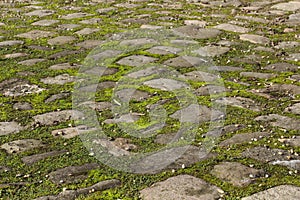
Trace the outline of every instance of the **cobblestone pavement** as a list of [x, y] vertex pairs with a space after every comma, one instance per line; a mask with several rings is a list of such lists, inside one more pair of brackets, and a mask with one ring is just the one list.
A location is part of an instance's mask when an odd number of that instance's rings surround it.
[[[181, 0], [177, 1], [165, 0], [156, 1], [142, 0], [124, 1], [120, 0], [36, 1], [17, 0], [13, 1], [0, 1], [0, 61], [1, 65], [0, 88], [0, 199], [18, 200], [29, 199], [131, 199], [158, 200], [238, 199], [249, 200], [266, 199], [291, 200], [300, 198], [300, 51], [300, 0], [266, 0], [262, 1], [248, 0]], [[88, 123], [90, 118], [79, 106], [88, 107], [95, 115], [107, 137], [88, 138], [89, 133], [100, 131]], [[168, 145], [165, 150], [127, 165], [131, 158], [142, 153], [156, 151]], [[112, 158], [125, 158], [121, 164]], [[106, 157], [100, 157], [107, 148]], [[156, 166], [165, 165], [162, 169]]]

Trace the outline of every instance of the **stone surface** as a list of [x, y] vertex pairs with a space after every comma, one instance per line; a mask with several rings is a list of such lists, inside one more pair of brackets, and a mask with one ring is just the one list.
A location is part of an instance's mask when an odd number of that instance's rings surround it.
[[241, 72], [240, 75], [241, 76], [253, 78], [264, 79], [268, 79], [273, 78], [277, 75], [270, 73], [265, 73], [249, 72]]
[[16, 37], [19, 37], [29, 39], [36, 40], [34, 39], [45, 38], [50, 37], [54, 35], [56, 33], [47, 31], [35, 30], [31, 30], [33, 31], [29, 31], [29, 32], [16, 35]]
[[17, 63], [19, 64], [28, 66], [32, 66], [36, 64], [47, 60], [45, 59], [28, 59], [30, 60], [25, 60]]
[[146, 50], [150, 53], [155, 54], [165, 55], [170, 54], [176, 54], [182, 51], [181, 49], [173, 47], [163, 46], [156, 46], [154, 47], [150, 48], [152, 49]]
[[219, 146], [223, 147], [232, 145], [237, 144], [248, 143], [253, 141], [257, 141], [264, 138], [269, 136], [272, 133], [266, 132], [252, 132], [254, 133], [249, 133], [237, 134], [230, 138], [226, 140], [221, 142], [219, 145]]
[[69, 83], [75, 81], [75, 77], [73, 76], [68, 75], [70, 74], [61, 74], [63, 75], [59, 75], [54, 77], [49, 77], [42, 79], [41, 78], [41, 82], [45, 83], [46, 84], [54, 84], [63, 85], [67, 83]]
[[30, 165], [34, 164], [35, 163], [40, 161], [41, 160], [51, 157], [59, 156], [67, 152], [66, 150], [62, 150], [60, 151], [53, 151], [40, 154], [30, 155], [32, 156], [26, 156], [21, 159], [25, 164]]
[[24, 44], [24, 42], [19, 40], [6, 40], [8, 41], [4, 41], [0, 42], [0, 47], [8, 46], [19, 45]]
[[242, 97], [224, 97], [224, 98], [216, 100], [216, 103], [220, 103], [226, 105], [228, 105], [241, 108], [248, 109], [252, 110], [253, 111], [259, 112], [261, 109], [257, 104], [256, 102], [251, 99]]
[[83, 113], [80, 112], [75, 110], [62, 110], [64, 111], [59, 111], [51, 112], [34, 116], [33, 118], [34, 120], [33, 124], [42, 125], [54, 125], [59, 123], [68, 121], [72, 119], [75, 120], [79, 119], [83, 117]]
[[195, 53], [201, 56], [208, 57], [212, 57], [219, 56], [226, 53], [230, 50], [228, 47], [212, 46], [204, 46], [206, 47], [202, 47], [192, 52]]
[[152, 57], [140, 55], [134, 55], [132, 56], [131, 56], [123, 58], [117, 62], [117, 64], [122, 65], [126, 65], [136, 67], [140, 67], [148, 63], [150, 63], [156, 61], [157, 59]]
[[72, 36], [59, 36], [48, 40], [48, 44], [51, 45], [61, 45], [73, 42], [75, 39], [76, 41], [76, 38]]
[[60, 18], [69, 20], [72, 19], [81, 18], [89, 16], [91, 16], [91, 14], [80, 12], [76, 13], [71, 13], [63, 16]]
[[235, 186], [243, 187], [248, 185], [255, 181], [255, 179], [260, 177], [264, 175], [264, 171], [262, 170], [258, 170], [254, 168], [251, 168], [236, 162], [223, 162], [219, 164], [214, 166], [213, 171], [212, 169], [211, 174], [222, 180], [230, 183], [234, 185]]
[[300, 103], [297, 103], [291, 106], [286, 108], [284, 111], [288, 113], [291, 113], [300, 115]]
[[282, 10], [287, 11], [295, 11], [300, 9], [300, 2], [298, 1], [290, 1], [286, 3], [281, 3], [273, 5], [271, 8]]
[[150, 187], [144, 189], [140, 192], [142, 200], [159, 200], [163, 199], [168, 200], [166, 199], [196, 200], [204, 199], [207, 200], [212, 200], [220, 198], [223, 194], [223, 191], [215, 186], [211, 185], [204, 181], [195, 177], [188, 175], [177, 175], [179, 176], [172, 177], [164, 181], [156, 183]]
[[206, 28], [201, 28], [198, 26], [194, 26], [190, 25], [188, 26], [184, 26], [173, 29], [175, 33], [179, 35], [188, 36], [195, 39], [205, 39], [214, 38], [218, 36], [218, 35], [222, 33], [220, 30], [210, 28], [204, 29]]
[[69, 139], [77, 136], [81, 134], [88, 133], [90, 131], [92, 131], [96, 129], [91, 129], [86, 126], [82, 125], [81, 126], [66, 128], [54, 130], [50, 133], [55, 137], [62, 137], [66, 139]]
[[0, 136], [5, 135], [11, 134], [13, 133], [17, 133], [21, 131], [22, 129], [23, 131], [23, 127], [16, 122], [0, 122]]
[[241, 36], [240, 34], [240, 39], [244, 41], [246, 41], [256, 44], [261, 44], [266, 45], [270, 43], [270, 40], [267, 38], [263, 36], [251, 34], [242, 34]]
[[193, 67], [197, 67], [205, 64], [207, 61], [203, 59], [198, 57], [186, 56], [178, 56], [180, 57], [173, 58], [168, 60], [164, 62], [164, 64], [172, 67], [183, 68]]
[[56, 12], [52, 10], [35, 10], [31, 12], [24, 14], [27, 16], [34, 16], [43, 17], [47, 16], [52, 15]]
[[61, 64], [56, 64], [49, 67], [49, 69], [56, 70], [62, 70], [76, 68], [79, 66], [75, 64], [65, 63], [59, 63]]
[[224, 23], [226, 24], [220, 24], [216, 26], [214, 26], [214, 28], [222, 30], [229, 31], [237, 33], [246, 33], [250, 31], [250, 29], [235, 25], [231, 24]]
[[83, 28], [82, 30], [75, 32], [76, 34], [81, 35], [88, 35], [99, 31], [101, 29], [95, 28]]
[[300, 130], [300, 120], [292, 118], [289, 117], [276, 114], [268, 114], [270, 115], [265, 115], [257, 117], [254, 119], [257, 121], [267, 122], [271, 124], [269, 125], [281, 127], [288, 130], [294, 130], [292, 129], [299, 130]]
[[153, 88], [158, 89], [165, 91], [171, 91], [185, 88], [189, 88], [189, 84], [188, 86], [187, 83], [171, 79], [161, 78], [157, 79], [155, 79], [147, 81], [143, 83], [145, 85]]
[[266, 190], [261, 192], [256, 193], [250, 196], [242, 198], [242, 200], [262, 200], [266, 199], [283, 200], [290, 200], [294, 199], [297, 200], [300, 195], [300, 188], [295, 186], [289, 185], [280, 185]]
[[31, 110], [32, 108], [31, 104], [27, 102], [18, 102], [19, 103], [16, 103], [13, 105], [13, 109], [18, 110]]
[[59, 23], [59, 20], [39, 20], [41, 21], [37, 21], [31, 24], [31, 25], [38, 26], [51, 26], [51, 25]]
[[87, 164], [86, 164], [78, 166], [71, 166], [59, 169], [50, 173], [49, 174], [49, 180], [56, 184], [75, 183], [83, 180], [87, 178], [88, 174], [89, 171], [100, 167], [98, 164], [94, 163], [89, 163]]
[[299, 66], [288, 63], [282, 63], [284, 62], [280, 63], [270, 64], [264, 67], [261, 68], [263, 69], [279, 72], [285, 72], [290, 71], [294, 72], [298, 70], [300, 68]]
[[6, 150], [6, 152], [10, 154], [19, 153], [30, 150], [36, 148], [40, 148], [45, 146], [40, 140], [30, 139], [23, 139], [21, 140], [17, 140], [6, 143], [1, 145], [1, 148], [5, 150]]

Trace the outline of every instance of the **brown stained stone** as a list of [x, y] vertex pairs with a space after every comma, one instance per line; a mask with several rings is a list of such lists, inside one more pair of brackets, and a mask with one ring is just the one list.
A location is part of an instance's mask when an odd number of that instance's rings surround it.
[[180, 57], [173, 58], [166, 61], [162, 64], [164, 64], [172, 67], [183, 68], [195, 67], [200, 66], [206, 63], [207, 61], [203, 59], [197, 57], [187, 56], [178, 56]]
[[228, 105], [245, 109], [250, 109], [250, 110], [258, 112], [262, 110], [261, 109], [254, 100], [250, 99], [251, 98], [237, 97], [226, 97], [216, 100], [216, 103], [225, 104], [223, 105]]
[[100, 167], [98, 164], [94, 163], [88, 163], [90, 164], [86, 164], [79, 166], [71, 166], [59, 169], [50, 173], [49, 175], [49, 179], [54, 183], [58, 185], [60, 184], [71, 183], [75, 183], [83, 180], [87, 178], [88, 176], [88, 172], [91, 170], [96, 169]]
[[262, 69], [274, 71], [279, 72], [291, 72], [289, 71], [295, 72], [300, 69], [300, 66], [295, 65], [288, 63], [282, 63], [284, 62], [280, 63], [270, 64], [262, 68]]
[[107, 119], [102, 122], [108, 124], [121, 123], [133, 123], [137, 121], [140, 117], [140, 116], [144, 114], [138, 113], [128, 113], [130, 114], [125, 114], [120, 116], [117, 118], [111, 119]]
[[251, 168], [236, 162], [222, 162], [221, 164], [215, 165], [213, 169], [210, 173], [220, 179], [227, 182], [239, 187], [244, 187], [254, 182], [256, 178], [258, 178], [264, 175], [264, 171], [262, 170], [258, 170], [254, 168]]
[[53, 151], [40, 154], [30, 155], [32, 156], [26, 156], [21, 159], [26, 165], [31, 165], [35, 163], [40, 161], [41, 160], [51, 157], [59, 156], [67, 152], [66, 150], [61, 150], [63, 151]]
[[250, 29], [235, 25], [231, 24], [224, 23], [226, 24], [220, 24], [214, 27], [214, 28], [222, 30], [229, 31], [237, 33], [246, 33], [250, 31]]
[[240, 75], [241, 76], [253, 78], [264, 79], [268, 79], [276, 77], [276, 74], [266, 73], [249, 72], [241, 72]]
[[33, 125], [37, 124], [38, 125], [47, 125], [45, 126], [55, 125], [59, 123], [64, 122], [71, 120], [77, 120], [85, 116], [81, 112], [74, 110], [64, 110], [62, 111], [58, 111], [46, 113], [34, 116], [33, 118], [34, 120]]
[[219, 145], [219, 146], [224, 147], [236, 144], [240, 144], [248, 142], [256, 141], [265, 138], [263, 137], [267, 137], [272, 133], [266, 132], [255, 132], [251, 133], [247, 133], [237, 134], [230, 138], [226, 140], [221, 142]]
[[17, 133], [24, 129], [23, 127], [16, 122], [0, 122], [0, 136], [16, 133]]
[[132, 66], [136, 67], [140, 67], [146, 64], [156, 61], [157, 59], [152, 57], [140, 55], [134, 55], [127, 57], [123, 58], [117, 62], [117, 64], [122, 65]]
[[86, 101], [88, 102], [84, 102], [78, 105], [81, 106], [87, 106], [94, 110], [98, 111], [99, 112], [109, 109], [112, 107], [112, 103], [108, 102], [100, 102]]
[[190, 26], [183, 26], [173, 29], [175, 33], [181, 36], [188, 36], [194, 39], [205, 39], [214, 38], [216, 37], [222, 33], [220, 30], [209, 28], [201, 28], [197, 26], [193, 26], [189, 25]]
[[61, 45], [73, 42], [75, 39], [76, 41], [76, 38], [72, 36], [59, 36], [48, 40], [48, 44], [51, 45]]
[[282, 116], [277, 114], [270, 114], [268, 115], [260, 116], [255, 118], [256, 121], [261, 121], [270, 123], [271, 126], [276, 126], [289, 130], [300, 130], [300, 120], [299, 120], [295, 118], [291, 118], [286, 116]]
[[242, 198], [242, 200], [271, 200], [269, 199], [278, 200], [294, 200], [299, 199], [300, 193], [300, 187], [295, 186], [291, 185], [280, 185], [254, 194], [250, 196]]
[[252, 34], [242, 34], [241, 36], [240, 34], [240, 39], [244, 41], [246, 41], [256, 44], [261, 44], [266, 45], [270, 43], [270, 40], [267, 38], [266, 37]]
[[88, 75], [96, 75], [100, 77], [103, 76], [111, 75], [117, 73], [118, 71], [118, 69], [116, 68], [99, 67], [94, 67], [92, 68], [84, 71], [81, 73]]
[[32, 66], [36, 64], [47, 60], [45, 59], [28, 59], [30, 60], [25, 60], [17, 63], [19, 64], [28, 66]]
[[16, 140], [11, 142], [6, 143], [2, 145], [1, 146], [2, 149], [6, 150], [7, 153], [11, 154], [24, 152], [35, 148], [40, 148], [45, 146], [40, 140], [30, 139], [24, 139], [20, 140]]
[[154, 184], [150, 187], [144, 189], [140, 191], [140, 195], [142, 200], [173, 200], [177, 199], [184, 200], [213, 200], [220, 199], [224, 192], [219, 188], [213, 185], [211, 185], [203, 180], [189, 175], [177, 175], [179, 176], [171, 177], [164, 181], [158, 182]]
[[29, 39], [35, 40], [41, 38], [45, 38], [53, 36], [56, 33], [47, 31], [36, 30], [32, 30], [30, 31], [29, 32], [16, 35], [16, 37], [19, 37]]

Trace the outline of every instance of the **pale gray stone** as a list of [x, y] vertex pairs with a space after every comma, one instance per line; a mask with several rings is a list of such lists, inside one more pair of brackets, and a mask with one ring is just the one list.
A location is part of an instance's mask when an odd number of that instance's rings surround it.
[[300, 187], [289, 185], [281, 185], [263, 191], [261, 192], [256, 193], [250, 196], [242, 198], [242, 200], [265, 200], [269, 199], [278, 200], [295, 200], [299, 198], [300, 194]]
[[179, 176], [172, 177], [164, 181], [155, 183], [155, 184], [148, 188], [143, 189], [140, 193], [143, 200], [163, 200], [161, 199], [168, 200], [174, 199], [187, 200], [213, 200], [221, 198], [224, 192], [221, 189], [206, 182], [201, 179], [188, 175], [177, 175]]
[[240, 75], [241, 76], [254, 78], [263, 79], [268, 79], [276, 77], [276, 74], [269, 73], [265, 73], [251, 72], [241, 72]]
[[81, 125], [81, 126], [65, 128], [61, 129], [54, 130], [50, 133], [55, 137], [61, 137], [66, 139], [70, 139], [77, 136], [81, 134], [88, 133], [88, 132], [96, 130], [96, 129], [86, 127], [88, 126]]
[[80, 12], [76, 13], [73, 13], [62, 16], [61, 19], [68, 19], [68, 20], [72, 19], [81, 18], [89, 16], [92, 16], [92, 14]]
[[151, 39], [147, 38], [137, 38], [139, 39], [134, 39], [124, 40], [119, 43], [119, 45], [126, 46], [135, 46], [137, 47], [146, 45], [151, 44], [157, 44], [159, 43], [155, 40], [150, 38]]
[[27, 102], [17, 102], [19, 103], [15, 103], [13, 106], [14, 109], [17, 110], [31, 110], [32, 108], [31, 104]]
[[63, 85], [67, 83], [73, 82], [75, 81], [75, 77], [73, 76], [68, 75], [70, 74], [61, 74], [63, 75], [59, 75], [54, 77], [49, 77], [42, 79], [41, 78], [41, 82], [42, 82], [46, 84], [54, 84]]
[[287, 11], [296, 11], [300, 9], [300, 2], [298, 1], [291, 1], [289, 2], [276, 4], [271, 7], [271, 8], [276, 9]]
[[189, 86], [188, 84], [184, 82], [171, 79], [163, 78], [158, 78], [160, 79], [155, 79], [144, 82], [143, 84], [150, 87], [158, 89], [165, 91], [171, 91], [180, 89], [185, 88], [189, 88]]
[[246, 41], [256, 44], [261, 44], [266, 45], [270, 43], [270, 40], [267, 38], [263, 36], [251, 34], [242, 34], [241, 36], [240, 34], [240, 39], [244, 41]]
[[34, 16], [43, 17], [51, 15], [55, 13], [55, 11], [51, 10], [34, 10], [34, 11], [27, 13], [25, 13], [25, 16]]
[[19, 40], [6, 40], [8, 41], [4, 41], [0, 42], [0, 47], [9, 46], [17, 45], [21, 45], [25, 43], [24, 42]]
[[207, 62], [207, 60], [198, 57], [188, 56], [178, 56], [180, 57], [173, 58], [168, 60], [164, 62], [164, 64], [173, 67], [183, 68], [196, 67], [201, 67], [201, 66], [206, 64]]
[[201, 56], [208, 57], [212, 57], [219, 56], [226, 53], [231, 49], [227, 47], [215, 46], [205, 46], [193, 51], [193, 53], [199, 54]]
[[264, 67], [261, 68], [263, 69], [270, 70], [280, 72], [287, 72], [291, 71], [294, 72], [300, 69], [300, 66], [294, 65], [289, 63], [281, 62], [280, 63], [270, 64]]
[[61, 45], [73, 42], [75, 39], [76, 41], [76, 38], [72, 36], [59, 36], [48, 40], [48, 44], [51, 45]]
[[217, 75], [201, 71], [193, 71], [191, 72], [185, 73], [184, 75], [186, 79], [195, 81], [204, 82], [211, 82], [216, 81], [220, 79]]
[[24, 127], [23, 127], [16, 122], [0, 122], [0, 136], [5, 135], [16, 133], [17, 133], [24, 129]]
[[100, 40], [86, 40], [82, 42], [81, 42], [75, 45], [86, 49], [91, 49], [96, 47], [102, 44], [104, 42]]
[[134, 55], [127, 57], [123, 58], [117, 62], [117, 64], [122, 65], [126, 65], [136, 67], [140, 67], [146, 64], [156, 61], [157, 59], [152, 57], [140, 55]]
[[150, 49], [146, 51], [153, 54], [167, 55], [170, 54], [176, 54], [182, 51], [181, 49], [173, 47], [165, 46], [156, 46], [154, 47], [153, 47]]
[[222, 30], [229, 31], [237, 33], [246, 33], [250, 31], [250, 29], [235, 25], [226, 23], [224, 24], [220, 24], [216, 26], [214, 26], [214, 28]]
[[188, 36], [194, 39], [205, 39], [214, 38], [221, 34], [222, 33], [220, 30], [209, 28], [201, 28], [197, 26], [193, 26], [189, 25], [190, 26], [183, 26], [173, 29], [175, 33], [181, 36]]
[[291, 113], [300, 115], [300, 103], [297, 103], [291, 106], [286, 108], [284, 111], [288, 113]]
[[101, 29], [95, 28], [83, 28], [82, 30], [75, 32], [76, 34], [81, 35], [88, 35], [99, 31]]
[[25, 60], [17, 63], [19, 64], [28, 66], [32, 66], [36, 64], [47, 60], [45, 59], [28, 59], [30, 60]]
[[29, 32], [16, 35], [16, 37], [18, 37], [30, 39], [35, 40], [35, 39], [44, 38], [50, 37], [54, 35], [56, 33], [47, 31], [36, 30], [33, 30], [29, 31]]
[[79, 65], [67, 63], [59, 63], [61, 64], [56, 64], [49, 67], [49, 69], [56, 70], [63, 70], [67, 69], [78, 68], [79, 66]]
[[31, 25], [36, 26], [50, 26], [59, 22], [59, 20], [39, 20], [41, 21], [37, 21], [31, 24]]

